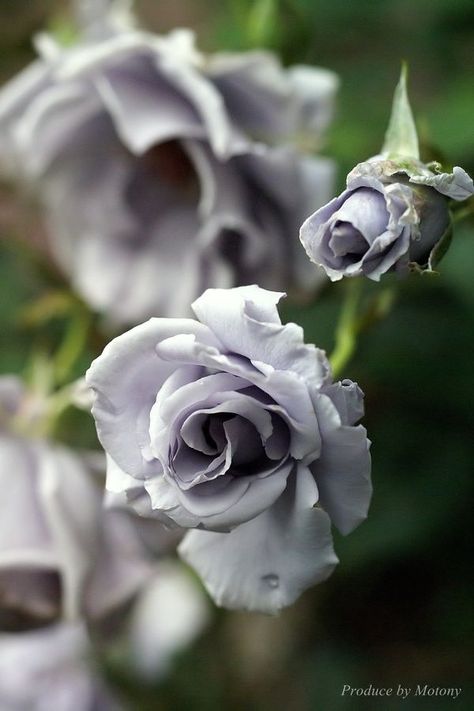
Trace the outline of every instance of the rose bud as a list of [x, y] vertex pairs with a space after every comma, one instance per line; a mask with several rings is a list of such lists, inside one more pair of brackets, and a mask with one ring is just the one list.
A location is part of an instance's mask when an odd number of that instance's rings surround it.
[[307, 218], [300, 229], [300, 239], [311, 261], [323, 267], [330, 278], [335, 281], [345, 276], [365, 276], [377, 281], [388, 271], [407, 272], [409, 267], [433, 270], [445, 250], [450, 236], [451, 219], [449, 209], [449, 199], [462, 202], [474, 193], [473, 181], [462, 168], [455, 167], [452, 173], [441, 173], [435, 165], [433, 170], [419, 160], [418, 140], [406, 93], [405, 78], [403, 73], [400, 83], [396, 91], [392, 116], [382, 154], [356, 166], [347, 177], [347, 190]]

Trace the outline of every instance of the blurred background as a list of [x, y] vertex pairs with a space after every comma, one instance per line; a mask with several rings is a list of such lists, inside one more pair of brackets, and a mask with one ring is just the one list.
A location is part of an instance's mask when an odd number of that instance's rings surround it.
[[[473, 583], [469, 544], [472, 522], [472, 361], [474, 353], [474, 220], [461, 223], [438, 277], [413, 277], [397, 285], [398, 296], [389, 316], [360, 338], [357, 353], [343, 374], [359, 382], [367, 395], [365, 424], [372, 440], [374, 496], [368, 520], [346, 539], [335, 533], [335, 545], [341, 562], [329, 582], [311, 590], [277, 618], [217, 611], [211, 628], [188, 650], [179, 656], [167, 680], [144, 691], [112, 664], [107, 672], [135, 709], [240, 710], [287, 708], [293, 711], [355, 709], [446, 709], [454, 702], [445, 698], [378, 699], [341, 697], [343, 685], [463, 687], [455, 708], [474, 709], [472, 669], [473, 635]], [[240, 50], [263, 45], [280, 53], [285, 63], [311, 63], [334, 69], [341, 77], [338, 112], [323, 152], [338, 160], [340, 188], [350, 167], [379, 151], [402, 59], [409, 61], [410, 94], [426, 159], [438, 158], [474, 173], [473, 89], [474, 3], [470, 0], [362, 0], [352, 4], [346, 0], [172, 0], [136, 0], [136, 11], [143, 25], [160, 33], [180, 25], [194, 28], [202, 50]], [[23, 372], [32, 347], [47, 350], [63, 331], [60, 315], [50, 319], [32, 308], [52, 285], [62, 280], [47, 260], [39, 259], [21, 236], [27, 234], [41, 241], [41, 227], [34, 213], [8, 185], [0, 185], [0, 272], [1, 372]], [[3, 82], [33, 58], [31, 35], [44, 27], [56, 27], [65, 21], [65, 2], [0, 0], [0, 77]], [[334, 284], [312, 306], [287, 306], [283, 317], [303, 325], [307, 340], [331, 351], [344, 285]], [[93, 425], [85, 415], [75, 414], [65, 419], [59, 436], [89, 445], [94, 443]], [[86, 350], [75, 366], [79, 377], [94, 354]]]

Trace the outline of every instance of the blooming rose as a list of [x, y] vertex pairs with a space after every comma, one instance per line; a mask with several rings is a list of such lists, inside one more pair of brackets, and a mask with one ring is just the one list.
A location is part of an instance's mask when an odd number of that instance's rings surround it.
[[337, 562], [331, 542], [330, 520], [344, 533], [351, 531], [366, 515], [371, 493], [368, 441], [364, 427], [355, 424], [363, 414], [362, 393], [356, 384], [349, 381], [333, 383], [325, 353], [304, 343], [302, 329], [293, 323], [282, 326], [276, 306], [282, 294], [252, 286], [223, 290], [208, 290], [192, 305], [198, 320], [153, 318], [113, 340], [90, 368], [85, 378], [95, 392], [94, 414], [100, 439], [109, 456], [107, 488], [126, 493], [131, 504], [139, 513], [192, 529], [181, 543], [180, 554], [199, 572], [217, 603], [233, 608], [274, 611], [293, 602], [306, 587], [328, 577]]
[[64, 623], [43, 629], [21, 634], [0, 634], [0, 708], [4, 711], [98, 711], [120, 711], [121, 707], [112, 697], [103, 684], [91, 663], [89, 641], [84, 627], [80, 624]]
[[339, 196], [307, 218], [301, 228], [300, 239], [311, 261], [322, 266], [333, 281], [346, 276], [364, 275], [376, 281], [388, 270], [405, 271], [411, 263], [431, 268], [435, 263], [435, 249], [451, 224], [447, 198], [462, 201], [474, 193], [473, 181], [461, 168], [455, 167], [452, 174], [437, 174], [415, 159], [391, 160], [376, 157], [355, 167], [347, 179], [347, 189]]
[[0, 486], [3, 493], [0, 502], [0, 628], [28, 627], [46, 624], [62, 618], [72, 619], [82, 614], [90, 618], [101, 618], [130, 599], [149, 577], [151, 569], [129, 515], [115, 511], [103, 511], [101, 484], [94, 480], [85, 460], [65, 447], [54, 444], [46, 439], [22, 435], [17, 430], [21, 421], [27, 430], [33, 425], [34, 406], [17, 378], [5, 376], [0, 379]]
[[293, 284], [313, 286], [316, 278], [294, 237], [305, 216], [328, 200], [332, 192], [333, 162], [306, 156], [288, 144], [309, 134], [317, 144], [330, 118], [337, 79], [331, 72], [307, 67], [282, 68], [273, 55], [263, 52], [202, 56], [194, 47], [191, 34], [184, 30], [158, 37], [134, 30], [122, 30], [64, 49], [43, 35], [38, 42], [41, 57], [0, 93], [0, 155], [9, 171], [35, 181], [46, 210], [53, 253], [79, 293], [94, 308], [121, 322], [135, 322], [158, 312], [164, 315], [188, 315], [189, 303], [208, 286], [226, 287], [256, 281], [272, 289]]

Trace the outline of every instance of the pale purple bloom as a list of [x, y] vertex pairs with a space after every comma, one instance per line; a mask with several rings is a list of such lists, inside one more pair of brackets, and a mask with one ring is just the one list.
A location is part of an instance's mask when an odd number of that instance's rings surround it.
[[133, 322], [154, 314], [188, 316], [189, 304], [208, 286], [227, 287], [256, 281], [269, 288], [313, 286], [319, 279], [299, 249], [297, 231], [304, 217], [331, 197], [334, 167], [330, 160], [310, 157], [294, 148], [295, 141], [306, 145], [309, 135], [316, 148], [330, 119], [338, 79], [330, 71], [297, 66], [285, 71], [271, 53], [219, 54], [207, 57], [196, 51], [191, 33], [181, 30], [161, 37], [129, 29], [66, 48], [58, 47], [50, 37], [41, 36], [37, 43], [42, 57], [6, 87], [0, 95], [0, 154], [8, 172], [35, 181], [45, 207], [54, 256], [77, 290], [90, 305], [115, 320]]
[[377, 281], [389, 270], [406, 271], [411, 263], [431, 269], [435, 265], [436, 249], [450, 227], [450, 217], [447, 198], [459, 201], [467, 199], [474, 191], [472, 179], [458, 166], [450, 174], [434, 172], [418, 160], [405, 158], [390, 160], [378, 156], [355, 167], [347, 178], [347, 189], [339, 196], [307, 218], [301, 228], [300, 239], [311, 261], [323, 267], [331, 280], [338, 280], [345, 276], [363, 275]]
[[170, 669], [175, 655], [187, 648], [208, 625], [210, 621], [210, 612], [208, 602], [202, 590], [179, 562], [168, 560], [163, 560], [157, 564], [155, 575], [142, 591], [135, 602], [127, 627], [127, 637], [130, 653], [130, 664], [136, 674], [143, 679], [155, 681], [165, 676]]
[[112, 696], [99, 677], [98, 670], [94, 667], [90, 644], [84, 627], [80, 624], [64, 623], [40, 630], [19, 634], [0, 634], [0, 708], [4, 711], [119, 711], [123, 708]]
[[328, 577], [337, 562], [332, 546], [330, 520], [345, 534], [365, 519], [371, 494], [369, 445], [364, 427], [355, 424], [363, 414], [362, 391], [351, 381], [333, 382], [326, 354], [313, 346], [304, 344], [302, 329], [293, 323], [282, 326], [276, 306], [282, 295], [251, 286], [224, 290], [209, 289], [192, 305], [198, 320], [153, 318], [113, 340], [90, 368], [85, 378], [95, 392], [94, 414], [100, 439], [108, 455], [107, 489], [126, 493], [131, 506], [141, 514], [191, 529], [180, 545], [180, 555], [198, 571], [218, 605], [273, 612], [294, 601], [305, 588]]
[[0, 502], [0, 628], [29, 627], [48, 624], [60, 619], [75, 619], [82, 615], [91, 619], [103, 618], [132, 598], [151, 574], [150, 564], [130, 517], [123, 512], [102, 510], [102, 481], [95, 479], [85, 457], [43, 438], [25, 434], [20, 429], [33, 430], [37, 414], [18, 379], [5, 376], [0, 379], [0, 484], [2, 495]]

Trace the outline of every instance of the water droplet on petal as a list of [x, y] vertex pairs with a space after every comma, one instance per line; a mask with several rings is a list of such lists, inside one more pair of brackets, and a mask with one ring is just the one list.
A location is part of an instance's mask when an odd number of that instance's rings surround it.
[[278, 588], [280, 583], [279, 576], [275, 574], [269, 574], [262, 576], [262, 581], [268, 585], [270, 587], [274, 589]]

